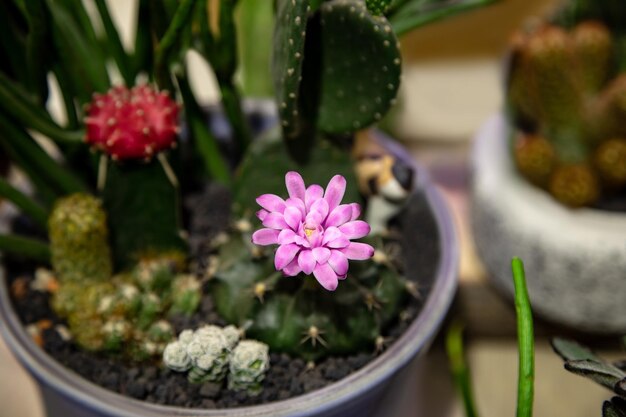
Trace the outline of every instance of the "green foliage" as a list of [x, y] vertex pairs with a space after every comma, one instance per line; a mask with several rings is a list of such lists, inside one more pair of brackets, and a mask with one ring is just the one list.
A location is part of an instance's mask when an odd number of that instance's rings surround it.
[[617, 395], [610, 400], [603, 403], [602, 412], [603, 417], [621, 417], [626, 416], [626, 370], [624, 367], [624, 362], [611, 363], [604, 360], [595, 354], [589, 349], [573, 341], [555, 337], [552, 341], [552, 346], [555, 351], [565, 362], [564, 368], [577, 375], [583, 376], [613, 391]]
[[366, 5], [371, 14], [377, 16], [383, 15], [387, 10], [391, 4], [391, 0], [366, 0]]

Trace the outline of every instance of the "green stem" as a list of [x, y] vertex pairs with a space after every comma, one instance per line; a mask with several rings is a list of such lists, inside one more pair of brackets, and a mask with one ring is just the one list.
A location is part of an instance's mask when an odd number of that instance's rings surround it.
[[178, 51], [179, 47], [179, 41], [183, 33], [188, 27], [193, 14], [194, 0], [182, 0], [179, 5], [170, 24], [163, 37], [158, 44], [155, 55], [155, 67], [154, 71], [157, 82], [161, 87], [169, 85], [171, 82], [168, 81], [168, 68], [172, 55]]
[[233, 130], [233, 135], [236, 140], [239, 147], [239, 151], [243, 154], [251, 142], [251, 135], [247, 120], [244, 113], [241, 105], [241, 101], [239, 93], [235, 85], [230, 81], [222, 81], [218, 79], [221, 91], [223, 108]]
[[446, 349], [453, 378], [456, 386], [461, 394], [466, 417], [478, 417], [476, 410], [471, 385], [469, 370], [466, 363], [463, 344], [463, 326], [460, 322], [456, 321], [450, 326], [446, 335]]
[[42, 262], [48, 263], [50, 259], [50, 250], [48, 245], [42, 241], [15, 235], [0, 234], [0, 251], [2, 252], [11, 253]]
[[69, 76], [63, 65], [56, 63], [53, 68], [53, 72], [59, 86], [65, 109], [67, 120], [67, 127], [71, 129], [76, 129], [80, 125], [75, 102], [75, 98], [72, 90], [73, 88], [72, 84], [70, 81]]
[[518, 383], [517, 417], [532, 417], [534, 389], [534, 340], [532, 312], [527, 289], [523, 264], [519, 258], [515, 257], [512, 260], [512, 268], [515, 291], [515, 304], [517, 317], [519, 360]]
[[10, 81], [2, 74], [0, 74], [0, 106], [9, 114], [16, 119], [23, 125], [33, 129], [58, 142], [71, 142], [76, 143], [82, 141], [83, 132], [79, 131], [69, 131], [65, 130], [59, 126], [44, 112], [42, 112], [38, 106], [19, 93], [18, 89], [12, 86]]
[[107, 6], [105, 0], [95, 0], [106, 34], [107, 40], [107, 44], [121, 74], [127, 86], [134, 86], [134, 76], [132, 71], [129, 57], [122, 44], [119, 34], [111, 17]]
[[10, 201], [23, 211], [27, 215], [31, 217], [35, 221], [45, 229], [47, 228], [48, 213], [38, 204], [29, 197], [27, 196], [0, 177], [0, 197], [4, 197]]

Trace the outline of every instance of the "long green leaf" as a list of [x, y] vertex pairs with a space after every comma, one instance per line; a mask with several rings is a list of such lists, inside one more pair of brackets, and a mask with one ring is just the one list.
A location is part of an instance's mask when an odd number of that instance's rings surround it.
[[27, 70], [34, 90], [36, 92], [39, 105], [44, 105], [48, 97], [48, 87], [47, 76], [51, 45], [49, 26], [49, 17], [46, 9], [44, 0], [30, 0], [25, 3], [29, 28], [29, 32], [26, 39], [26, 58], [28, 66]]
[[151, 28], [152, 26], [152, 19], [150, 5], [150, 0], [139, 0], [139, 6], [136, 23], [135, 42], [134, 51], [132, 59], [133, 78], [142, 72], [148, 72], [150, 76], [154, 75], [149, 73], [153, 60], [153, 40]]
[[446, 349], [454, 382], [461, 394], [466, 417], [478, 417], [471, 387], [470, 375], [468, 367], [466, 363], [463, 345], [463, 326], [458, 322], [454, 322], [450, 327], [446, 335]]
[[388, 18], [396, 34], [400, 36], [410, 31], [420, 27], [458, 14], [494, 3], [499, 0], [411, 0], [404, 2], [394, 9]]
[[49, 263], [50, 257], [50, 250], [48, 245], [44, 242], [37, 240], [20, 236], [7, 234], [0, 234], [0, 252], [10, 253], [13, 254], [41, 262]]
[[0, 1], [0, 50], [1, 54], [2, 68], [9, 71], [11, 78], [13, 78], [30, 90], [30, 82], [27, 71], [23, 70], [27, 68], [26, 61], [26, 34], [22, 32], [18, 26], [18, 19], [22, 18], [20, 10], [13, 3], [6, 1]]
[[179, 5], [169, 26], [158, 45], [155, 54], [155, 67], [154, 71], [157, 82], [161, 87], [168, 86], [171, 82], [169, 78], [169, 67], [174, 59], [175, 54], [181, 54], [181, 41], [184, 31], [189, 29], [193, 15], [195, 2], [192, 0], [182, 0]]
[[186, 120], [192, 137], [199, 155], [202, 157], [207, 174], [216, 180], [224, 184], [229, 185], [231, 181], [229, 168], [221, 153], [216, 140], [210, 131], [204, 119], [202, 111], [196, 101], [187, 79], [180, 75], [177, 79], [179, 87], [183, 100]]
[[76, 143], [81, 141], [84, 133], [80, 131], [71, 131], [65, 130], [56, 124], [35, 102], [31, 101], [8, 79], [4, 75], [0, 73], [0, 107], [17, 120], [24, 126], [33, 129], [58, 142], [72, 142]]
[[512, 268], [515, 291], [515, 304], [517, 319], [518, 342], [519, 354], [518, 387], [517, 412], [517, 417], [531, 417], [532, 413], [534, 393], [534, 336], [532, 312], [526, 284], [525, 274], [523, 264], [519, 258], [515, 257], [512, 261]]
[[48, 215], [47, 211], [43, 208], [31, 198], [27, 196], [19, 190], [14, 187], [2, 178], [0, 176], [0, 196], [9, 200], [41, 226], [45, 229], [47, 228], [47, 223]]
[[132, 71], [130, 59], [123, 46], [117, 29], [112, 19], [105, 1], [103, 0], [95, 0], [107, 37], [107, 44], [110, 53], [115, 61], [120, 72], [127, 86], [131, 86], [134, 85], [134, 76]]
[[49, 182], [56, 186], [59, 191], [66, 194], [77, 192], [86, 191], [86, 188], [82, 181], [72, 173], [64, 168], [42, 149], [30, 135], [20, 127], [16, 126], [12, 120], [0, 112], [0, 126], [1, 140], [7, 141], [23, 156], [25, 164], [29, 165], [43, 177], [47, 177]]

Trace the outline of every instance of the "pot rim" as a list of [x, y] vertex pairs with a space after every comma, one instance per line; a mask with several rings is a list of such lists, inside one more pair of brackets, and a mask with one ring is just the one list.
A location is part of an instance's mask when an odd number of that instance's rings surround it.
[[357, 371], [344, 378], [321, 389], [285, 400], [260, 405], [225, 409], [192, 409], [154, 404], [138, 400], [110, 391], [83, 378], [55, 360], [33, 342], [12, 307], [8, 292], [5, 272], [0, 264], [0, 320], [0, 331], [9, 348], [17, 358], [38, 380], [55, 389], [61, 394], [86, 407], [104, 413], [125, 417], [150, 414], [157, 416], [247, 417], [262, 416], [293, 416], [304, 417], [337, 407], [341, 404], [349, 403], [387, 379], [404, 366], [423, 348], [431, 341], [443, 320], [456, 292], [459, 249], [452, 215], [441, 193], [430, 180], [424, 168], [415, 163], [404, 148], [378, 132], [375, 137], [396, 156], [415, 167], [419, 187], [424, 194], [435, 218], [439, 234], [440, 258], [435, 280], [424, 305], [418, 315], [398, 340], [382, 354]]

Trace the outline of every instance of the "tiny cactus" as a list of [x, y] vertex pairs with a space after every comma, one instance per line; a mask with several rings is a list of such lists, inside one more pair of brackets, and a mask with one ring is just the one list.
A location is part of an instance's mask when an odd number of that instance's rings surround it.
[[149, 159], [159, 152], [176, 146], [176, 138], [178, 130], [178, 105], [165, 93], [156, 91], [148, 86], [142, 85], [134, 87], [130, 90], [125, 87], [114, 87], [105, 94], [94, 94], [93, 101], [88, 107], [88, 112], [85, 121], [87, 128], [86, 142], [109, 155], [114, 159], [135, 159], [140, 158]]
[[383, 15], [386, 11], [391, 3], [391, 0], [366, 0], [366, 4], [367, 8], [373, 15], [378, 16]]
[[[244, 389], [253, 395], [261, 391], [261, 382], [269, 365], [268, 346], [259, 342], [250, 340], [239, 341], [239, 330], [233, 326], [227, 326], [223, 328], [213, 325], [206, 325], [194, 331], [189, 329], [182, 331], [177, 339], [166, 346], [163, 352], [163, 362], [166, 367], [178, 372], [188, 372], [187, 378], [190, 382], [195, 383], [209, 382], [218, 383], [222, 382], [229, 371], [229, 388], [239, 390]], [[235, 381], [233, 386], [230, 381]]]
[[99, 200], [92, 196], [84, 194], [74, 194], [57, 201], [49, 219], [49, 235], [51, 244], [52, 264], [58, 278], [61, 283], [73, 282], [80, 283], [102, 282], [110, 278], [112, 271], [111, 256], [108, 241], [108, 231], [106, 215]]
[[266, 344], [253, 340], [243, 340], [235, 347], [230, 356], [229, 361], [228, 388], [237, 391], [245, 391], [250, 395], [258, 395], [262, 389], [262, 382], [269, 367], [269, 348]]
[[515, 38], [508, 91], [509, 103], [514, 122], [522, 132], [514, 136], [513, 149], [518, 170], [530, 181], [548, 190], [557, 200], [571, 207], [593, 205], [599, 198], [623, 187], [626, 181], [621, 180], [624, 163], [621, 138], [626, 134], [622, 121], [626, 111], [626, 77], [622, 74], [611, 80], [614, 42], [608, 29], [599, 22], [587, 21], [578, 24], [569, 31], [554, 25], [544, 25], [530, 33], [520, 34]]

